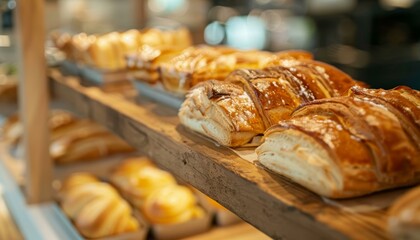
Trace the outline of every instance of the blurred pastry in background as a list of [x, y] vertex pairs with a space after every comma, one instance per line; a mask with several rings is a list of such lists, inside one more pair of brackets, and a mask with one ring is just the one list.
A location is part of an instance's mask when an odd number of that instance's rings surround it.
[[64, 211], [72, 220], [79, 231], [84, 237], [91, 238], [99, 238], [112, 236], [127, 232], [137, 231], [141, 226], [134, 216], [132, 210], [127, 202], [119, 196], [118, 192], [109, 184], [95, 180], [95, 176], [89, 176], [83, 173], [81, 175], [77, 174], [72, 175], [64, 181], [63, 186], [65, 186], [61, 191], [61, 205]]
[[153, 192], [146, 200], [143, 208], [143, 212], [147, 220], [154, 224], [173, 224], [185, 222], [192, 219], [202, 217], [205, 213], [203, 209], [198, 205], [195, 194], [187, 187], [179, 185], [169, 185]]
[[[23, 133], [23, 126], [20, 120], [18, 113], [15, 113], [7, 118], [3, 126], [3, 136], [9, 143], [14, 144], [18, 144], [21, 140]], [[70, 113], [66, 111], [60, 110], [52, 110], [51, 115], [49, 121], [49, 126], [51, 131], [54, 131], [66, 126], [73, 124], [77, 121], [77, 117]]]
[[155, 191], [168, 185], [172, 186], [176, 185], [176, 179], [168, 172], [158, 168], [147, 158], [142, 157], [136, 158], [128, 159], [119, 166], [116, 169], [111, 175], [111, 182], [118, 187], [122, 192], [137, 208], [142, 209], [145, 199]]
[[85, 33], [81, 33], [71, 36], [66, 33], [56, 33], [51, 34], [51, 39], [56, 47], [65, 53], [67, 60], [82, 64], [102, 70], [112, 71], [121, 70], [125, 70], [126, 66], [125, 55], [141, 52], [144, 45], [152, 48], [161, 49], [170, 46], [177, 49], [182, 49], [191, 45], [191, 39], [190, 32], [185, 28], [181, 28], [173, 30], [163, 30], [151, 28], [142, 30], [133, 29], [123, 32], [112, 32], [101, 35], [89, 35]]
[[[62, 110], [52, 110], [49, 122], [50, 131], [50, 155], [53, 160], [58, 163], [68, 163], [82, 161], [94, 160], [120, 153], [129, 153], [136, 150], [120, 138], [110, 132], [105, 128], [98, 124], [92, 121], [84, 119], [79, 119], [70, 113]], [[18, 114], [14, 114], [7, 119], [3, 126], [3, 136], [6, 141], [10, 143], [11, 148], [15, 150], [16, 157], [23, 157], [23, 126], [19, 120]]]

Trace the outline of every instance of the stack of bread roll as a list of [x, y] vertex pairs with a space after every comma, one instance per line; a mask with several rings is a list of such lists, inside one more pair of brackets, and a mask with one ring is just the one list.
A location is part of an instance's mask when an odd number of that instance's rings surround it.
[[113, 236], [129, 232], [137, 231], [141, 226], [138, 221], [133, 215], [133, 211], [127, 202], [121, 198], [117, 191], [110, 184], [100, 181], [92, 175], [84, 173], [78, 173], [69, 177], [64, 181], [59, 194], [59, 200], [64, 211], [74, 223], [76, 227], [83, 236], [87, 238], [100, 238]]

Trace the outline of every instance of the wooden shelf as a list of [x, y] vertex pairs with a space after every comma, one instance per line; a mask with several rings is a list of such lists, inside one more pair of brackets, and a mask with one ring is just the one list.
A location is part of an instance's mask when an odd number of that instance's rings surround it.
[[102, 124], [151, 157], [159, 164], [193, 186], [210, 196], [265, 233], [276, 239], [389, 239], [386, 229], [386, 212], [383, 210], [357, 214], [344, 211], [325, 203], [320, 197], [289, 181], [276, 175], [271, 174], [255, 165], [240, 158], [229, 149], [218, 146], [207, 140], [192, 133], [180, 126], [176, 110], [140, 98], [138, 104], [125, 100], [121, 95], [105, 93], [96, 88], [87, 88], [80, 85], [77, 78], [62, 76], [58, 70], [52, 69], [49, 74], [53, 91], [56, 96], [72, 105], [75, 111], [83, 116], [88, 117]]

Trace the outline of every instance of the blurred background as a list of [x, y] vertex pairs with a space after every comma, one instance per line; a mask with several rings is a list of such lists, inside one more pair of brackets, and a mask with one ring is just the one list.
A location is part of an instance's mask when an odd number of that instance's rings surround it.
[[[305, 49], [314, 53], [317, 59], [335, 65], [355, 78], [367, 82], [373, 87], [390, 88], [399, 85], [407, 85], [420, 90], [420, 1], [416, 0], [249, 0], [109, 0], [45, 0], [46, 10], [45, 20], [48, 32], [58, 29], [74, 33], [83, 31], [89, 33], [101, 33], [117, 30], [150, 27], [175, 28], [182, 25], [189, 27], [193, 34], [194, 44], [204, 43], [214, 45], [224, 44], [243, 49], [263, 49], [273, 51], [289, 49]], [[15, 58], [16, 44], [13, 32], [15, 26], [14, 15], [16, 0], [0, 0], [0, 63], [13, 63]]]

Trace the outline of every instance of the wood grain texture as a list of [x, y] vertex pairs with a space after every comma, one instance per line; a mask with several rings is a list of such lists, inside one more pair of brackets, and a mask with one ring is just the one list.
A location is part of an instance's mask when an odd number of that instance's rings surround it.
[[23, 0], [17, 2], [17, 36], [19, 40], [20, 47], [19, 62], [19, 98], [21, 119], [23, 119], [24, 133], [23, 142], [25, 147], [26, 173], [25, 191], [28, 203], [37, 203], [47, 201], [52, 199], [51, 181], [52, 179], [52, 163], [49, 157], [48, 117], [49, 111], [48, 102], [49, 102], [45, 60], [44, 55], [45, 32], [44, 19], [44, 0]]
[[53, 80], [52, 84], [55, 94], [64, 100], [73, 104], [74, 109], [78, 111], [81, 115], [89, 117], [105, 126], [154, 159], [161, 165], [181, 179], [189, 183], [216, 200], [248, 222], [275, 239], [389, 239], [385, 226], [386, 216], [385, 211], [375, 211], [370, 213], [356, 214], [343, 211], [323, 202], [320, 197], [293, 183], [281, 177], [272, 174], [240, 158], [229, 149], [215, 145], [211, 142], [188, 131], [180, 126], [175, 110], [141, 99], [138, 105], [125, 101], [121, 96], [106, 94], [95, 88], [84, 88], [78, 84], [77, 79], [62, 77], [58, 71], [53, 70], [50, 75]]

